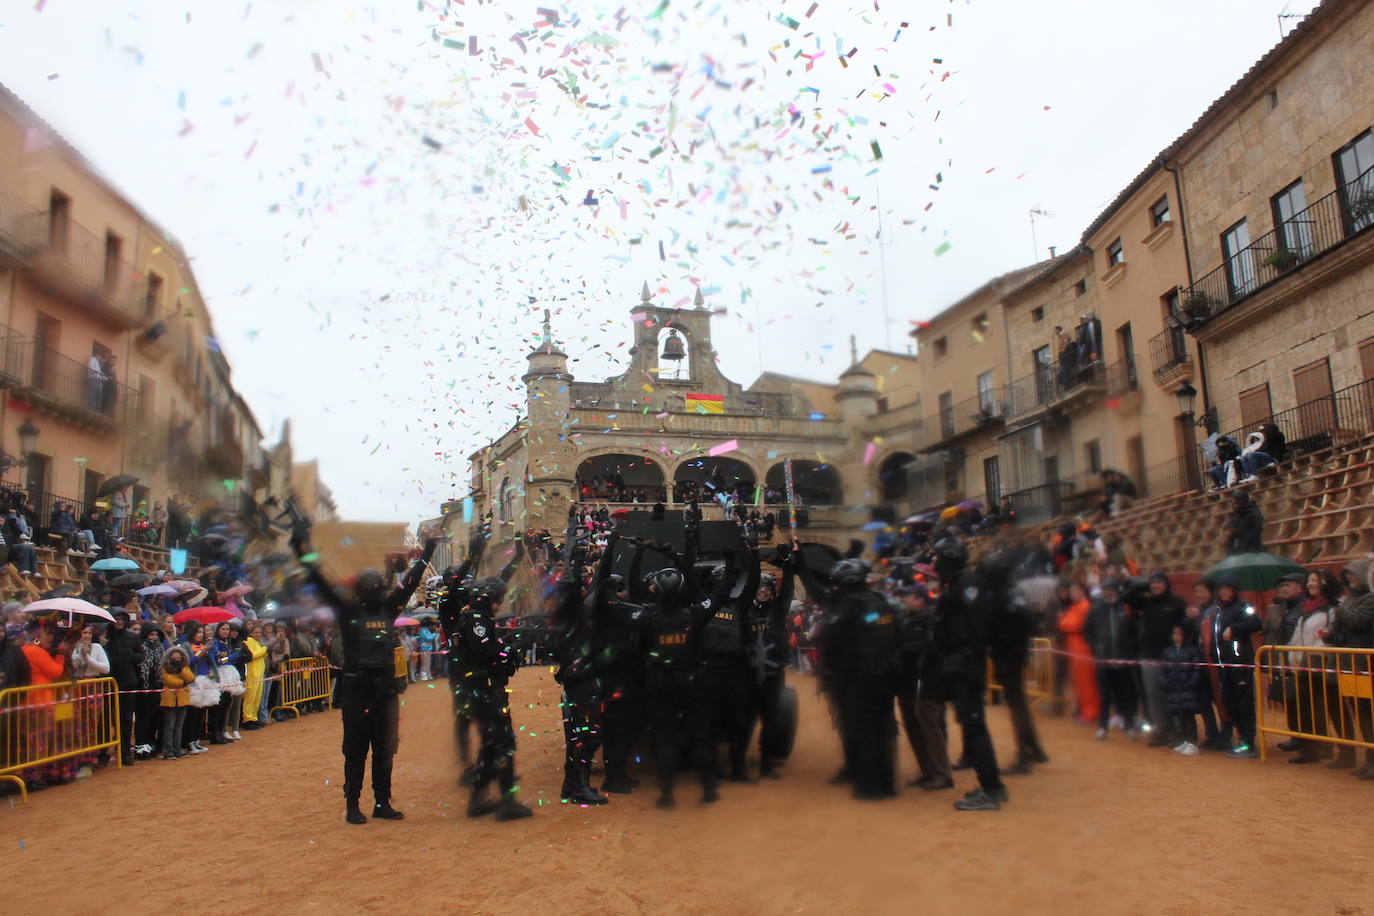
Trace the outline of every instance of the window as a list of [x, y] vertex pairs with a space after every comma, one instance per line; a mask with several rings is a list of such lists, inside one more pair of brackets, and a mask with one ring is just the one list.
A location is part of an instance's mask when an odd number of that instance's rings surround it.
[[972, 332], [976, 340], [980, 342], [987, 334], [990, 328], [990, 322], [986, 313], [981, 313], [972, 320]]
[[1129, 390], [1136, 390], [1138, 386], [1138, 376], [1133, 344], [1133, 333], [1131, 325], [1129, 321], [1116, 330], [1116, 341], [1125, 369], [1125, 377], [1122, 381]]
[[941, 337], [933, 342], [933, 348], [936, 359], [945, 357], [948, 353], [948, 343], [947, 338]]
[[952, 398], [952, 392], [948, 391], [939, 394], [938, 401], [939, 420], [942, 438], [947, 439], [953, 437], [955, 433], [953, 403]]
[[1359, 231], [1374, 223], [1374, 133], [1366, 131], [1334, 154], [1335, 170], [1344, 210], [1351, 232]]
[[144, 317], [155, 317], [159, 311], [161, 294], [163, 286], [163, 279], [155, 273], [149, 272], [146, 283], [146, 289], [144, 307]]
[[1271, 199], [1271, 205], [1276, 231], [1276, 250], [1269, 254], [1269, 263], [1281, 271], [1292, 264], [1288, 251], [1302, 260], [1312, 254], [1312, 222], [1306, 211], [1307, 205], [1303, 183], [1300, 178]]
[[878, 413], [886, 413], [889, 409], [889, 399], [885, 396], [879, 396], [877, 399], [877, 409]]
[[1044, 321], [1045, 314], [1045, 310], [1044, 306], [1038, 306], [1033, 308], [1031, 314], [1032, 321], [1038, 323]]
[[1085, 458], [1087, 465], [1087, 469], [1089, 473], [1100, 473], [1103, 467], [1100, 442], [1097, 440], [1092, 440], [1084, 444]]
[[1324, 358], [1292, 371], [1298, 417], [1299, 437], [1304, 438], [1315, 436], [1327, 436], [1336, 426], [1332, 381], [1328, 359]]
[[1166, 319], [1171, 316], [1179, 315], [1182, 312], [1180, 290], [1176, 287], [1160, 297], [1163, 315]]
[[1255, 288], [1255, 268], [1249, 247], [1250, 243], [1247, 220], [1243, 219], [1222, 234], [1222, 247], [1227, 266], [1227, 271], [1231, 294], [1235, 297], [1245, 296]]
[[55, 250], [62, 253], [66, 253], [69, 234], [71, 201], [69, 197], [54, 188], [50, 193], [49, 210], [49, 245]]
[[994, 386], [994, 372], [990, 370], [977, 375], [977, 381], [978, 400], [980, 410], [992, 417], [998, 415]]
[[1053, 356], [1049, 344], [1032, 350], [1032, 355], [1035, 377], [1036, 403], [1040, 405], [1047, 404], [1053, 394], [1054, 375]]
[[1150, 209], [1151, 224], [1154, 228], [1162, 225], [1171, 221], [1171, 214], [1168, 196], [1166, 194], [1153, 204]]
[[1279, 97], [1277, 89], [1271, 89], [1267, 94], [1267, 99], [1269, 106], [1269, 110], [1275, 110], [1279, 104]]
[[1370, 338], [1363, 341], [1358, 344], [1362, 380], [1368, 380], [1374, 377], [1374, 338]]
[[946, 493], [946, 497], [959, 493], [962, 489], [961, 481], [962, 475], [962, 463], [953, 461], [947, 462], [944, 466], [944, 480]]
[[[1135, 436], [1126, 439], [1126, 450], [1129, 476], [1142, 488], [1145, 484], [1147, 477], [1146, 473], [1145, 452], [1143, 437]], [[1140, 492], [1138, 496], [1146, 496], [1145, 492]]]
[[1123, 263], [1124, 259], [1124, 252], [1121, 239], [1117, 238], [1107, 247], [1107, 259], [1109, 267]]
[[1000, 499], [1001, 491], [999, 457], [995, 455], [984, 459], [983, 468], [985, 487], [985, 501], [988, 506], [996, 506]]
[[1081, 279], [1074, 284], [1074, 289], [1076, 297], [1080, 297], [1086, 294], [1087, 283], [1086, 279]]
[[1239, 393], [1241, 425], [1247, 429], [1255, 427], [1271, 418], [1273, 414], [1271, 398], [1268, 383], [1264, 383]]
[[105, 243], [104, 274], [104, 286], [107, 291], [114, 291], [119, 283], [121, 272], [121, 257], [122, 241], [117, 235], [107, 232]]

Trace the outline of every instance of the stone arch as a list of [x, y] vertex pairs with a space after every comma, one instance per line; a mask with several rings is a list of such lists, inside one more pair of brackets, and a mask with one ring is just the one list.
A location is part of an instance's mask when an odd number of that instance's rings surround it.
[[665, 471], [660, 462], [649, 454], [621, 448], [605, 447], [581, 453], [575, 476], [579, 501], [604, 501], [631, 502], [638, 496], [641, 502], [652, 503], [666, 500]]
[[674, 501], [680, 503], [697, 496], [704, 500], [714, 499], [719, 492], [732, 492], [740, 502], [752, 502], [759, 475], [753, 464], [736, 454], [714, 457], [699, 455], [684, 457], [673, 470]]
[[876, 463], [876, 489], [883, 503], [904, 503], [911, 494], [910, 464], [916, 460], [916, 455], [901, 450], [892, 452]]
[[[799, 505], [811, 506], [835, 506], [843, 504], [843, 490], [839, 471], [833, 464], [819, 462], [813, 459], [792, 458], [794, 487]], [[784, 460], [780, 460], [769, 468], [765, 480], [765, 486], [769, 494], [769, 501], [775, 504], [786, 503]]]

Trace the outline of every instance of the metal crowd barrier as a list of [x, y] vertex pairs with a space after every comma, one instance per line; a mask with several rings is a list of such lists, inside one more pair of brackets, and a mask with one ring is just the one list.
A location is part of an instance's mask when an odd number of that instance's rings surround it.
[[399, 645], [395, 647], [393, 655], [394, 665], [394, 677], [401, 679], [408, 680], [409, 673], [408, 664], [408, 660], [405, 648]]
[[[1041, 637], [1031, 638], [1025, 673], [1025, 690], [1026, 696], [1031, 705], [1055, 699], [1054, 692], [1054, 648], [1052, 639]], [[988, 659], [987, 668], [988, 699], [1003, 691], [1003, 686], [998, 682], [991, 658]]]
[[1260, 758], [1267, 759], [1265, 735], [1274, 735], [1316, 742], [1374, 750], [1374, 677], [1371, 673], [1374, 650], [1325, 647], [1262, 646], [1256, 652], [1256, 720]]
[[283, 665], [280, 673], [281, 681], [281, 703], [271, 708], [273, 713], [279, 710], [289, 710], [300, 718], [299, 704], [322, 701], [329, 707], [332, 693], [331, 673], [327, 660], [321, 657], [289, 658]]
[[0, 691], [0, 778], [18, 783], [22, 802], [27, 802], [27, 787], [23, 771], [106, 749], [112, 749], [116, 765], [121, 766], [117, 684], [113, 678], [98, 678], [12, 688]]

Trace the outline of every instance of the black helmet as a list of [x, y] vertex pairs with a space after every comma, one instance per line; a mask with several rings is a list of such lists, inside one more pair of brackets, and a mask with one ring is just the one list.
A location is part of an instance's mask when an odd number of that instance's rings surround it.
[[682, 572], [675, 568], [669, 567], [658, 570], [653, 575], [653, 584], [658, 594], [669, 597], [678, 595], [683, 589], [685, 585], [685, 580]]
[[958, 539], [946, 537], [937, 542], [934, 546], [934, 566], [942, 579], [962, 571], [968, 562], [968, 553], [966, 545]]
[[385, 580], [381, 572], [374, 568], [367, 568], [358, 573], [356, 580], [356, 589], [359, 595], [364, 598], [377, 597], [385, 588]]
[[498, 577], [486, 577], [474, 581], [470, 588], [470, 593], [475, 600], [484, 599], [493, 606], [498, 605], [504, 599], [506, 592], [506, 583]]
[[776, 577], [770, 573], [761, 573], [758, 586], [761, 589], [766, 589], [776, 594], [777, 586]]
[[861, 586], [867, 581], [868, 567], [864, 561], [857, 559], [843, 559], [836, 563], [831, 572], [831, 578], [839, 585], [848, 587]]

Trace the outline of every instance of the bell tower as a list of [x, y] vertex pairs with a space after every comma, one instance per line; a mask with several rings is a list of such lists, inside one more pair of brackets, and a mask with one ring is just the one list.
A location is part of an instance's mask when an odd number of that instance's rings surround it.
[[565, 527], [568, 508], [575, 499], [575, 447], [568, 437], [570, 421], [572, 375], [568, 372], [566, 355], [553, 341], [549, 309], [545, 309], [542, 340], [539, 346], [527, 356], [528, 368], [522, 379], [526, 387], [527, 399], [525, 506], [525, 526], [560, 531]]

